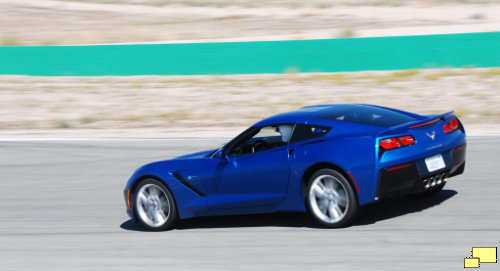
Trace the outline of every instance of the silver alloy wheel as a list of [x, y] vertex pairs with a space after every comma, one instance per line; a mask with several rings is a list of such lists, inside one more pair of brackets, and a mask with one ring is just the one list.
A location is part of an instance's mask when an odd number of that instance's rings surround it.
[[347, 191], [342, 182], [335, 177], [330, 175], [321, 175], [314, 179], [310, 187], [309, 196], [310, 205], [315, 216], [327, 223], [334, 223], [338, 222], [344, 218], [349, 208], [349, 202], [347, 199]]
[[136, 207], [137, 213], [142, 221], [151, 227], [157, 228], [163, 225], [168, 221], [170, 214], [170, 204], [167, 196], [165, 192], [162, 188], [155, 184], [146, 184], [140, 188], [137, 194], [136, 201]]

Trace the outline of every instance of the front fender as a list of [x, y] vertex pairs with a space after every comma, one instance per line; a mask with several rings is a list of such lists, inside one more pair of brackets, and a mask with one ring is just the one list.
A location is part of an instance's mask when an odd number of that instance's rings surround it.
[[[133, 201], [137, 185], [144, 179], [153, 178], [162, 182], [169, 189], [173, 196], [175, 201], [180, 219], [204, 215], [207, 213], [206, 201], [206, 197], [198, 194], [174, 177], [172, 173], [180, 171], [189, 171], [190, 173], [199, 172], [196, 168], [189, 168], [190, 163], [180, 160], [172, 160], [168, 161], [164, 161], [148, 164], [136, 170], [128, 180], [125, 190], [130, 190], [131, 207], [134, 203]], [[197, 174], [197, 179], [191, 180], [195, 183], [200, 182], [201, 174]], [[129, 215], [134, 215], [130, 211]]]

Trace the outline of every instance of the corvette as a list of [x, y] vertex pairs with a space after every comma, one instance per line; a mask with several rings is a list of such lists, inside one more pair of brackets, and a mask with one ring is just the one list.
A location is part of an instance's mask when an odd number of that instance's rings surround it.
[[173, 228], [178, 220], [202, 216], [242, 214], [286, 211], [310, 213], [311, 217], [321, 225], [330, 228], [344, 227], [352, 223], [356, 217], [360, 206], [378, 201], [391, 194], [429, 196], [439, 192], [449, 178], [463, 173], [465, 168], [466, 142], [465, 130], [457, 117], [451, 112], [439, 115], [421, 115], [380, 106], [356, 104], [310, 106], [261, 120], [219, 148], [144, 165], [135, 171], [127, 183], [124, 192], [127, 213], [134, 220], [150, 230], [165, 230]]

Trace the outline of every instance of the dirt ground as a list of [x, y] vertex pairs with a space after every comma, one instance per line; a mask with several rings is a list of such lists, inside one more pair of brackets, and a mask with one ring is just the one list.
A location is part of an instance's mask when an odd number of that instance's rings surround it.
[[[500, 69], [455, 69], [451, 70], [421, 70], [324, 74], [247, 75], [239, 76], [135, 77], [50, 77], [0, 76], [0, 137], [232, 137], [256, 121], [266, 116], [299, 108], [306, 105], [334, 103], [368, 103], [394, 107], [423, 114], [432, 114], [455, 110], [470, 133], [500, 133], [500, 90]], [[101, 0], [71, 1], [35, 0], [0, 0], [0, 45], [54, 45], [157, 42], [193, 42], [328, 38], [500, 31], [500, 4], [495, 0], [362, 0], [306, 0]]]
[[500, 3], [496, 0], [422, 0], [418, 1], [402, 0], [308, 0], [268, 0], [108, 0], [74, 1], [32, 0], [0, 0], [0, 45], [52, 45], [149, 42], [186, 42], [297, 39], [352, 37], [403, 35], [496, 31], [500, 30]]
[[246, 75], [236, 76], [189, 76], [179, 77], [151, 76], [113, 77], [50, 77], [0, 76], [0, 137], [225, 137], [232, 137], [255, 122], [267, 116], [296, 109], [307, 105], [341, 103], [366, 103], [392, 107], [422, 114], [436, 114], [454, 110], [461, 119], [469, 133], [500, 133], [500, 109], [498, 105], [500, 98], [500, 69], [451, 69], [447, 70], [418, 70], [321, 74]]

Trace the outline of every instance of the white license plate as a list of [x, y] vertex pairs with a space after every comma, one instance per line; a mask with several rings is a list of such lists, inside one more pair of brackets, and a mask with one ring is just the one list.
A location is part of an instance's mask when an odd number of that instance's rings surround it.
[[431, 172], [444, 168], [445, 168], [445, 164], [443, 158], [441, 154], [426, 158], [425, 161], [428, 171]]

